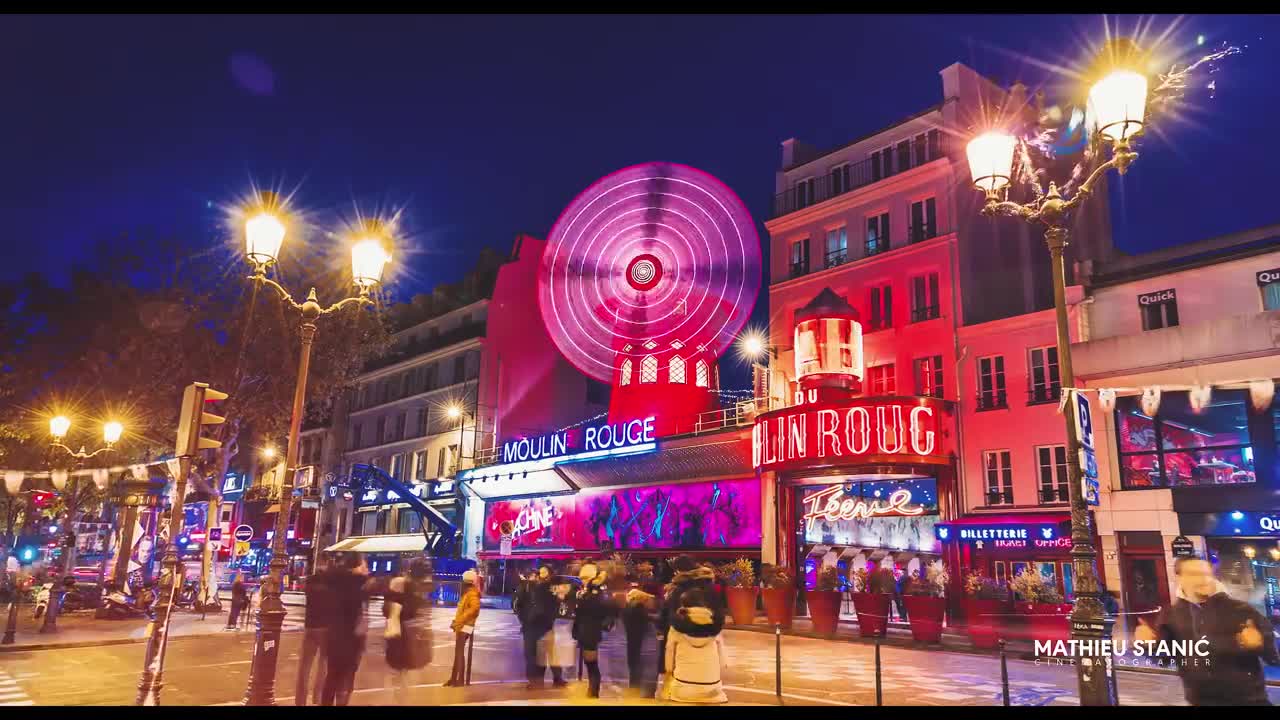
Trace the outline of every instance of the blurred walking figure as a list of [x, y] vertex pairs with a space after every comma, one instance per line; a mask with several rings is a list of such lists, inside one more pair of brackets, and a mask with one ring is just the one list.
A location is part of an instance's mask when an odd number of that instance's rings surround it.
[[658, 616], [657, 627], [659, 667], [659, 674], [666, 672], [665, 659], [666, 636], [674, 615], [682, 605], [681, 598], [684, 593], [695, 589], [702, 590], [705, 597], [716, 618], [715, 627], [717, 635], [724, 623], [724, 607], [718, 600], [714, 587], [715, 573], [711, 568], [699, 566], [687, 555], [680, 555], [670, 564], [675, 572], [671, 583], [665, 587], [665, 596]]
[[673, 614], [665, 649], [665, 666], [667, 670], [663, 685], [663, 699], [689, 703], [725, 703], [729, 701], [721, 686], [721, 672], [725, 662], [723, 643], [720, 633], [724, 617], [717, 618], [714, 601], [705, 590], [698, 588], [684, 592], [681, 597], [681, 607]]
[[[320, 556], [317, 569], [306, 582], [305, 589], [304, 633], [301, 650], [294, 697], [296, 706], [306, 706], [308, 685], [312, 685], [312, 703], [320, 704], [327, 663], [325, 650], [327, 627], [333, 616], [331, 594], [326, 582], [330, 564], [328, 556]], [[315, 681], [311, 683], [311, 671], [313, 662], [316, 666]]]
[[563, 687], [567, 684], [563, 678], [563, 670], [558, 661], [555, 644], [554, 624], [557, 617], [558, 603], [551, 586], [551, 573], [548, 567], [542, 565], [529, 585], [522, 615], [522, 632], [529, 689], [541, 689], [544, 685], [547, 666], [551, 667], [554, 687]]
[[[242, 615], [241, 623], [244, 629], [248, 629], [252, 626], [255, 619], [260, 608], [263, 588], [262, 587], [263, 578], [259, 578], [257, 587], [247, 594], [247, 601], [245, 611]], [[265, 581], [271, 581], [267, 577]]]
[[468, 570], [462, 574], [462, 587], [454, 619], [451, 624], [455, 640], [453, 661], [450, 678], [443, 686], [462, 686], [466, 680], [466, 643], [473, 634], [480, 609], [480, 594], [477, 585], [477, 575], [474, 570]]
[[432, 641], [430, 627], [430, 606], [425, 597], [431, 592], [430, 568], [425, 558], [414, 558], [404, 576], [393, 579], [384, 598], [384, 613], [388, 620], [384, 632], [387, 665], [393, 670], [396, 698], [399, 704], [408, 704], [409, 675], [429, 665], [432, 655]]
[[651, 621], [649, 613], [655, 599], [654, 596], [637, 588], [627, 591], [625, 608], [622, 612], [622, 621], [626, 637], [629, 678], [629, 688], [644, 691], [646, 680], [654, 676], [644, 674], [643, 652], [644, 642], [650, 631]]
[[248, 596], [246, 586], [243, 581], [241, 573], [233, 573], [232, 577], [231, 594], [231, 598], [228, 622], [225, 629], [230, 630], [234, 630], [238, 628], [241, 613], [248, 603]]
[[586, 563], [580, 569], [579, 578], [584, 583], [578, 595], [572, 629], [572, 635], [582, 652], [589, 679], [588, 697], [598, 698], [601, 681], [598, 649], [604, 633], [611, 630], [616, 612], [612, 602], [603, 589], [607, 575], [594, 564]]
[[367, 625], [365, 606], [367, 596], [368, 570], [363, 556], [358, 553], [345, 553], [326, 577], [332, 596], [332, 615], [326, 635], [327, 670], [321, 701], [322, 705], [347, 705], [353, 688], [354, 678], [365, 648]]
[[1253, 606], [1228, 596], [1225, 586], [1214, 577], [1212, 565], [1206, 560], [1195, 557], [1182, 557], [1175, 562], [1175, 573], [1178, 586], [1177, 599], [1171, 607], [1161, 612], [1152, 626], [1143, 621], [1135, 630], [1135, 641], [1195, 641], [1206, 639], [1209, 645], [1207, 658], [1191, 657], [1177, 664], [1187, 700], [1192, 706], [1269, 705], [1262, 664], [1280, 665], [1280, 656], [1271, 624]]

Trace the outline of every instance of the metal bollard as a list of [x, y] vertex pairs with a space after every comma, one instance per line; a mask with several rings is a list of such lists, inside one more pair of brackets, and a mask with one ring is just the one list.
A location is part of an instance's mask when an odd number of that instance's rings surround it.
[[1006, 650], [1006, 639], [1000, 638], [998, 643], [1000, 654], [1000, 662], [1002, 689], [1002, 704], [1006, 707], [1010, 707], [1010, 697]]
[[782, 693], [782, 683], [781, 652], [781, 628], [780, 624], [775, 624], [775, 692], [776, 696], [781, 697]]
[[881, 658], [881, 639], [877, 636], [875, 644], [875, 681], [876, 703], [877, 707], [882, 706], [883, 702], [882, 689]]
[[468, 636], [467, 645], [466, 670], [465, 674], [464, 685], [469, 686], [471, 683], [472, 665], [475, 633], [473, 632]]

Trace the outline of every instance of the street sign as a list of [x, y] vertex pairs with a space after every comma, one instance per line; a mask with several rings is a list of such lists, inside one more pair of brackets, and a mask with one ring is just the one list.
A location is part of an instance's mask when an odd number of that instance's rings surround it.
[[237, 557], [247, 556], [250, 551], [250, 544], [246, 541], [235, 541], [234, 554]]
[[221, 542], [222, 538], [222, 529], [219, 527], [209, 529], [209, 541], [213, 543], [217, 543]]
[[234, 537], [237, 542], [247, 542], [253, 538], [254, 532], [252, 527], [247, 525], [238, 525], [234, 532]]
[[512, 535], [502, 535], [500, 542], [500, 555], [504, 557], [510, 556], [512, 553]]
[[1082, 392], [1074, 393], [1076, 401], [1075, 416], [1077, 435], [1081, 446], [1079, 461], [1081, 471], [1082, 493], [1088, 505], [1097, 506], [1100, 501], [1099, 475], [1095, 449], [1091, 408], [1088, 396]]
[[1177, 536], [1171, 543], [1171, 552], [1174, 557], [1191, 557], [1195, 555], [1195, 547], [1193, 542], [1185, 536]]

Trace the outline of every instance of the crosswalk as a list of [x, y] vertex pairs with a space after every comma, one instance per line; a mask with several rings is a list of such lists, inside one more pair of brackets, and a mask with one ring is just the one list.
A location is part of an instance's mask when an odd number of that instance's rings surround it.
[[29, 706], [34, 705], [34, 701], [23, 691], [18, 683], [18, 678], [13, 677], [4, 669], [0, 667], [0, 706]]

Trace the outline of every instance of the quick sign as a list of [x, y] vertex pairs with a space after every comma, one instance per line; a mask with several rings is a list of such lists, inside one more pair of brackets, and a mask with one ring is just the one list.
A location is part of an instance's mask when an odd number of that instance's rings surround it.
[[1264, 286], [1276, 282], [1280, 282], [1280, 268], [1275, 268], [1269, 270], [1261, 271], [1256, 274], [1256, 281], [1259, 286]]
[[752, 432], [753, 466], [759, 468], [794, 465], [827, 464], [871, 458], [940, 464], [948, 461], [941, 443], [943, 402], [932, 398], [921, 398], [917, 401], [855, 401], [851, 403], [804, 405], [770, 413], [757, 420]]
[[1176, 302], [1176, 289], [1166, 289], [1164, 290], [1138, 295], [1138, 301], [1140, 306], [1145, 306], [1165, 302], [1172, 301]]
[[564, 431], [532, 438], [522, 438], [505, 442], [502, 451], [502, 463], [509, 463], [567, 457], [571, 454], [580, 453], [608, 452], [643, 446], [655, 442], [655, 417], [651, 416], [646, 418], [586, 427], [581, 433]]

